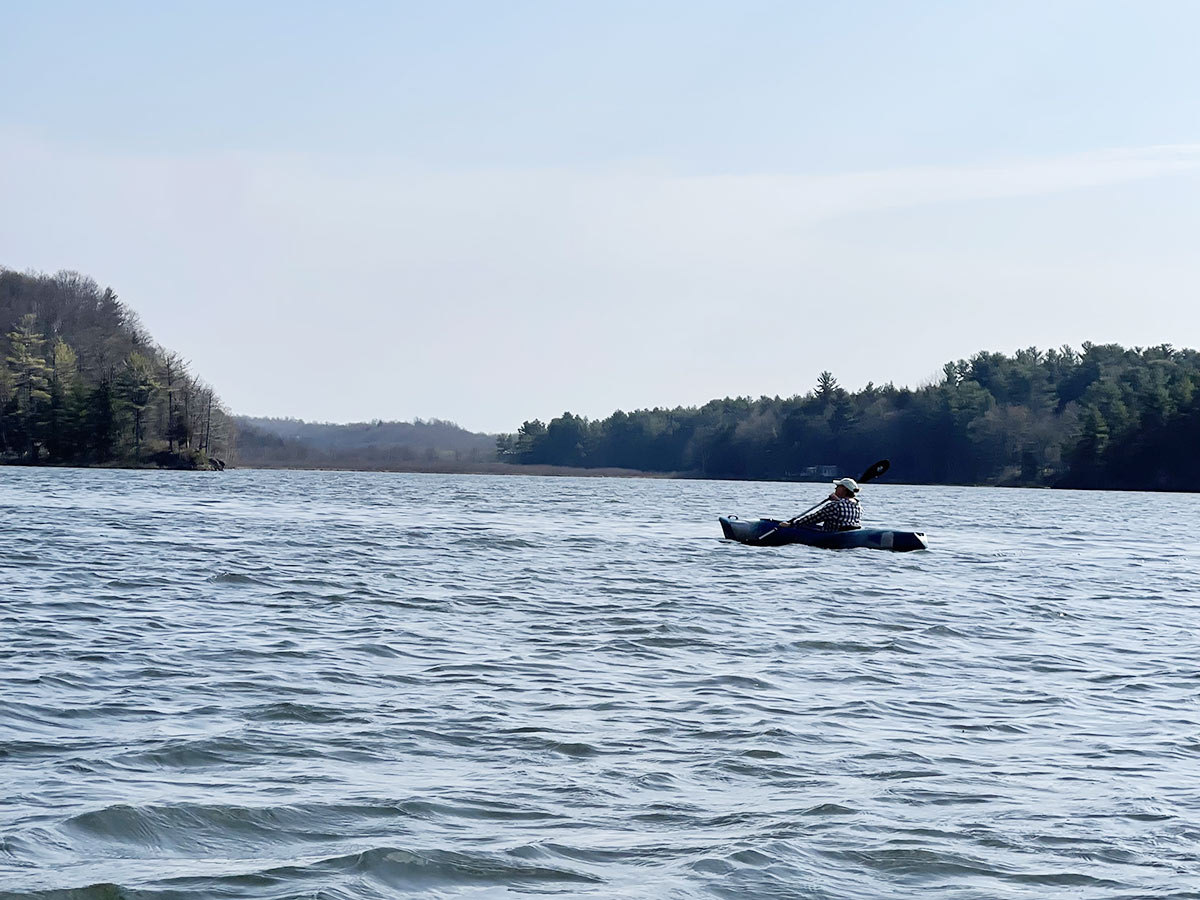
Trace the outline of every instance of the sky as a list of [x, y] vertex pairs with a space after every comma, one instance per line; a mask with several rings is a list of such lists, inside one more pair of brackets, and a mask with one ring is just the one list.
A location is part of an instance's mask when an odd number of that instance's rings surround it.
[[854, 391], [870, 382], [917, 386], [973, 352], [1110, 342], [1200, 348], [1200, 54], [1200, 3], [1050, 0], [997, 2], [521, 2], [39, 2], [0, 2], [0, 266], [20, 271], [76, 270], [115, 290], [159, 343], [183, 355], [235, 413], [335, 422], [442, 418], [476, 431], [513, 432], [526, 419], [703, 403], [715, 397], [804, 394], [824, 369]]

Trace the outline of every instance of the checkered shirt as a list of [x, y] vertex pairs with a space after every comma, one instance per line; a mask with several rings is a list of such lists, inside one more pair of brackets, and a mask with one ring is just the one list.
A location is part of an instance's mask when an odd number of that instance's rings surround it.
[[795, 526], [808, 527], [817, 527], [821, 530], [836, 531], [859, 527], [861, 520], [861, 508], [857, 499], [849, 497], [831, 501], [821, 508], [791, 523]]

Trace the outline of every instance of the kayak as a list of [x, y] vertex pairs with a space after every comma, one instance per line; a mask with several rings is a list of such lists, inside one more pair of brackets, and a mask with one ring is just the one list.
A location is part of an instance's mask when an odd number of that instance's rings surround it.
[[826, 549], [868, 548], [901, 551], [923, 550], [929, 548], [925, 533], [887, 529], [865, 528], [832, 532], [807, 528], [781, 525], [779, 521], [771, 519], [741, 520], [734, 516], [721, 516], [719, 520], [725, 537], [742, 543], [764, 546], [778, 546], [796, 543]]

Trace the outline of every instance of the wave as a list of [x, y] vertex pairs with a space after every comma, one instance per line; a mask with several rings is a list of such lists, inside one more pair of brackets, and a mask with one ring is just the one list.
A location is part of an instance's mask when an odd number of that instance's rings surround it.
[[600, 877], [567, 866], [528, 863], [501, 852], [488, 853], [378, 846], [365, 850], [283, 866], [246, 866], [243, 871], [225, 874], [166, 876], [134, 889], [113, 883], [99, 883], [83, 887], [11, 892], [0, 891], [0, 900], [182, 900], [186, 898], [293, 898], [301, 895], [339, 898], [380, 898], [400, 896], [427, 896], [427, 892], [495, 887], [504, 890], [560, 893], [569, 886], [590, 887], [604, 884]]

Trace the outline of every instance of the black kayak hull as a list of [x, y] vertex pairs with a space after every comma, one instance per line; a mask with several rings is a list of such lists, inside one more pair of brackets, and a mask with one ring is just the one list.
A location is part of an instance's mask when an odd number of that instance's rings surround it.
[[743, 543], [760, 546], [780, 546], [790, 544], [801, 544], [826, 549], [872, 548], [902, 552], [928, 549], [928, 543], [924, 533], [889, 529], [861, 528], [849, 531], [831, 532], [780, 525], [779, 521], [771, 519], [743, 520], [733, 516], [719, 518], [725, 538]]

